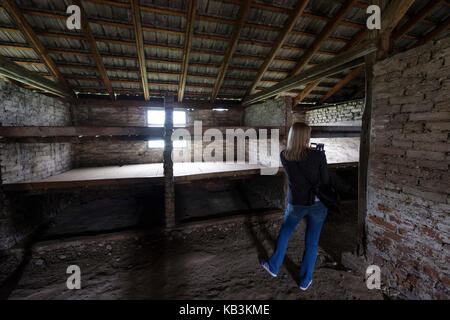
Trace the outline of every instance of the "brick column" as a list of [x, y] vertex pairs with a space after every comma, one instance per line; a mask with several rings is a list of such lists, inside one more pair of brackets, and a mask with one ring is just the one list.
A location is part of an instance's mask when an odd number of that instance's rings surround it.
[[173, 144], [171, 139], [173, 131], [173, 110], [174, 96], [166, 96], [164, 103], [165, 112], [164, 137], [165, 145], [163, 154], [164, 168], [165, 201], [165, 213], [166, 227], [170, 228], [175, 226], [175, 193], [173, 171], [173, 162], [172, 158]]

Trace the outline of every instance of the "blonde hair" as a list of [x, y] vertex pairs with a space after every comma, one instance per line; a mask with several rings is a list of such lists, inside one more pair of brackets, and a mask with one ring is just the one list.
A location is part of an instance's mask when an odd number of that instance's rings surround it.
[[302, 159], [306, 156], [307, 150], [309, 149], [309, 145], [311, 134], [311, 127], [304, 123], [298, 122], [293, 124], [289, 131], [286, 149], [285, 148], [284, 154], [285, 158], [290, 161], [298, 161]]

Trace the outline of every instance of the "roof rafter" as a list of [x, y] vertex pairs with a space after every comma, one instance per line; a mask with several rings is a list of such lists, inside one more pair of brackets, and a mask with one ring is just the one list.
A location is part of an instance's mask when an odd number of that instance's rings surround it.
[[132, 19], [133, 21], [136, 44], [137, 51], [141, 77], [145, 100], [149, 101], [150, 97], [148, 83], [148, 79], [147, 72], [144, 45], [142, 29], [140, 9], [138, 4], [140, 0], [131, 0]]
[[289, 34], [295, 25], [299, 17], [303, 14], [304, 10], [308, 4], [310, 0], [298, 0], [296, 5], [292, 12], [285, 23], [283, 28], [276, 39], [272, 47], [270, 52], [265, 60], [261, 66], [253, 82], [248, 90], [248, 95], [253, 94], [254, 89], [262, 78], [264, 74], [271, 64], [276, 56], [278, 52], [289, 35]]
[[28, 40], [41, 58], [43, 60], [50, 71], [56, 78], [60, 82], [66, 87], [69, 88], [69, 86], [67, 82], [61, 74], [58, 69], [56, 65], [50, 56], [45, 48], [42, 44], [30, 25], [17, 5], [14, 0], [3, 0], [2, 2], [6, 9], [8, 13], [16, 22]]
[[351, 50], [349, 50], [336, 57], [332, 58], [317, 66], [309, 69], [298, 74], [287, 78], [275, 85], [266, 89], [259, 93], [247, 97], [243, 102], [244, 106], [272, 97], [281, 93], [328, 77], [331, 75], [337, 74], [352, 67], [355, 67], [364, 64], [364, 59], [360, 58], [377, 51], [377, 47], [371, 43], [364, 43]]
[[[348, 11], [355, 2], [356, 1], [346, 1], [347, 6], [343, 5], [336, 16], [336, 20], [332, 23], [328, 24], [324, 29], [319, 37], [313, 45], [309, 52], [307, 52], [305, 58], [300, 58], [302, 59], [290, 75], [296, 74], [293, 72], [299, 72], [299, 70], [303, 69], [305, 63], [306, 65], [315, 53], [316, 54], [325, 40], [327, 39], [334, 29], [339, 21], [344, 18]], [[361, 42], [365, 35], [366, 31], [367, 30], [363, 29], [356, 34], [353, 38], [339, 53], [345, 52], [345, 51], [353, 48]], [[316, 81], [318, 82], [311, 83], [306, 87], [302, 93], [297, 96], [294, 100], [294, 106], [303, 101], [316, 86], [319, 85], [320, 81]]]
[[436, 8], [437, 5], [441, 4], [444, 0], [439, 0], [435, 1], [431, 1], [416, 14], [412, 17], [400, 28], [395, 32], [392, 35], [392, 39], [394, 42], [396, 41], [407, 33], [413, 26], [426, 17], [426, 15]]
[[94, 60], [95, 60], [98, 67], [99, 72], [104, 84], [107, 89], [111, 99], [114, 100], [115, 98], [114, 92], [110, 81], [103, 63], [103, 60], [98, 49], [95, 39], [90, 28], [88, 18], [83, 6], [80, 0], [73, 0], [74, 3], [80, 7], [81, 11], [81, 22], [84, 33], [92, 51]]
[[184, 42], [183, 60], [181, 68], [181, 72], [179, 85], [178, 92], [178, 101], [181, 102], [183, 101], [185, 87], [187, 78], [187, 74], [189, 63], [189, 59], [191, 51], [192, 45], [192, 39], [193, 37], [195, 20], [197, 4], [197, 0], [189, 0], [189, 4], [188, 15], [186, 25], [186, 32]]
[[414, 48], [422, 45], [429, 41], [430, 41], [442, 32], [449, 28], [450, 24], [450, 17], [449, 17], [445, 20], [434, 29], [427, 34], [420, 40], [415, 44], [414, 44], [412, 48]]
[[[385, 41], [391, 42], [391, 34], [394, 29], [406, 13], [414, 1], [415, 0], [398, 0], [387, 7], [385, 13], [383, 14], [382, 27], [383, 32], [380, 37], [382, 42]], [[361, 72], [363, 71], [362, 67], [358, 67], [351, 72], [338, 83], [321, 99], [319, 103], [322, 103], [328, 99], [343, 87]], [[381, 55], [388, 54], [382, 51], [387, 49], [381, 49]], [[393, 45], [389, 49], [390, 53], [392, 51]], [[401, 32], [406, 33], [408, 29], [406, 29]], [[401, 35], [399, 33], [399, 38]]]
[[239, 40], [240, 34], [243, 28], [247, 15], [250, 6], [251, 0], [245, 0], [241, 5], [238, 15], [238, 22], [233, 29], [233, 31], [228, 45], [227, 50], [221, 64], [214, 86], [211, 97], [212, 104], [215, 100], [221, 87], [230, 62], [233, 56]]
[[345, 18], [345, 16], [352, 7], [358, 0], [347, 0], [342, 6], [338, 12], [325, 27], [320, 34], [316, 39], [311, 47], [307, 52], [303, 54], [300, 60], [295, 67], [291, 72], [291, 75], [295, 75], [302, 71], [302, 70], [311, 59], [314, 56], [321, 46], [331, 34], [340, 21]]
[[19, 82], [39, 89], [64, 98], [69, 98], [73, 96], [73, 92], [66, 87], [62, 85], [49, 80], [35, 72], [31, 72], [23, 67], [16, 64], [9, 59], [0, 56], [0, 74], [8, 78]]
[[327, 100], [343, 87], [350, 81], [364, 70], [364, 66], [360, 66], [355, 68], [338, 83], [323, 97], [321, 99], [318, 104], [321, 104]]

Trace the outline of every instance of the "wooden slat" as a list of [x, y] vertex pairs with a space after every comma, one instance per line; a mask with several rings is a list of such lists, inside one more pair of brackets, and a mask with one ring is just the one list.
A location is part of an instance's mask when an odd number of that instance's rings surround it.
[[[353, 48], [361, 42], [364, 38], [366, 34], [366, 30], [365, 29], [358, 32], [346, 45], [339, 53], [342, 53], [348, 50]], [[318, 82], [312, 83], [307, 86], [304, 90], [305, 91], [301, 93], [295, 98], [294, 102], [294, 106], [298, 104], [304, 100], [320, 82], [319, 80]]]
[[381, 59], [385, 58], [392, 49], [393, 45], [392, 40], [392, 32], [414, 2], [416, 0], [398, 0], [391, 2], [384, 12], [383, 12], [381, 24], [381, 29], [378, 42], [380, 49], [378, 53], [378, 58]]
[[245, 0], [241, 5], [238, 15], [238, 23], [234, 26], [232, 34], [228, 45], [227, 50], [221, 64], [214, 86], [211, 97], [212, 104], [215, 100], [221, 87], [230, 62], [233, 56], [239, 40], [240, 34], [242, 30], [248, 13], [251, 0]]
[[354, 64], [350, 63], [353, 60], [360, 58], [377, 50], [376, 46], [370, 43], [370, 44], [365, 43], [358, 46], [351, 50], [347, 51], [336, 57], [332, 58], [318, 66], [309, 69], [295, 76], [292, 76], [261, 92], [248, 97], [243, 103], [245, 105], [251, 104], [276, 95], [283, 92], [321, 79], [333, 74], [336, 74], [352, 66], [357, 67], [359, 62]]
[[110, 81], [103, 63], [103, 60], [98, 49], [95, 39], [90, 28], [88, 18], [83, 6], [80, 0], [73, 0], [74, 3], [80, 7], [81, 11], [82, 28], [90, 47], [99, 70], [99, 72], [104, 84], [107, 89], [111, 99], [114, 100], [115, 98], [114, 92]]
[[392, 35], [392, 39], [394, 42], [396, 41], [403, 36], [415, 25], [423, 19], [434, 9], [440, 4], [444, 1], [438, 0], [435, 1], [431, 1], [416, 14], [415, 13], [414, 17], [410, 17], [408, 21]]
[[[173, 115], [174, 105], [173, 107], [174, 97], [165, 95], [164, 104], [165, 113], [164, 134], [164, 142], [165, 144], [163, 154], [164, 181], [165, 191], [165, 215], [166, 227], [174, 227], [176, 223], [175, 216], [175, 198], [174, 175], [172, 154], [173, 150], [172, 134], [173, 132]], [[193, 6], [189, 9], [195, 12], [191, 15], [195, 18], [196, 1], [191, 1], [190, 6]]]
[[267, 57], [264, 61], [259, 70], [253, 82], [250, 86], [247, 94], [250, 95], [254, 93], [254, 90], [273, 61], [278, 53], [278, 52], [289, 35], [296, 23], [299, 17], [303, 14], [304, 10], [308, 4], [310, 0], [298, 0], [296, 7], [292, 11], [283, 28], [276, 39], [274, 44], [273, 44], [270, 52]]
[[300, 60], [291, 72], [291, 75], [295, 75], [302, 71], [302, 70], [311, 59], [316, 53], [322, 45], [327, 39], [342, 19], [344, 19], [346, 15], [352, 7], [356, 2], [356, 0], [349, 0], [344, 3], [341, 8], [336, 15], [332, 18], [319, 35], [316, 39], [311, 47], [307, 52], [303, 54]]
[[422, 38], [422, 39], [415, 44], [414, 43], [413, 48], [420, 46], [426, 43], [427, 42], [432, 40], [438, 35], [442, 32], [446, 30], [450, 27], [450, 17], [447, 18], [447, 19], [430, 32], [423, 37]]
[[143, 35], [142, 30], [141, 15], [139, 5], [139, 0], [131, 0], [132, 17], [133, 21], [135, 37], [139, 63], [142, 85], [144, 93], [145, 101], [150, 99], [146, 61], [144, 46]]
[[21, 9], [17, 6], [14, 0], [3, 0], [2, 2], [3, 6], [7, 9], [8, 14], [14, 19], [28, 40], [32, 45], [38, 54], [45, 63], [48, 68], [53, 75], [65, 86], [69, 88], [67, 81], [64, 78], [59, 71], [56, 65], [41, 42], [24, 16]]
[[178, 93], [178, 101], [180, 102], [183, 100], [185, 87], [186, 84], [189, 61], [192, 45], [192, 41], [194, 30], [195, 19], [197, 6], [197, 0], [189, 0], [189, 5], [187, 21], [186, 26], [186, 32], [184, 41], [183, 62], [181, 68], [181, 72]]
[[61, 97], [65, 98], [69, 98], [73, 96], [73, 92], [66, 87], [44, 78], [40, 76], [36, 73], [30, 71], [16, 64], [10, 60], [1, 56], [0, 57], [0, 74], [6, 77], [27, 85], [29, 85]]
[[364, 66], [360, 66], [356, 68], [355, 68], [330, 90], [319, 102], [319, 104], [321, 104], [327, 100], [343, 87], [350, 81], [364, 70]]
[[303, 89], [301, 93], [300, 92], [294, 100], [293, 106], [295, 106], [305, 99], [312, 91], [312, 90], [320, 84], [321, 80], [319, 80], [309, 84]]
[[0, 126], [0, 136], [12, 138], [35, 137], [77, 137], [116, 136], [114, 137], [123, 136], [139, 136], [145, 139], [152, 137], [162, 137], [164, 132], [163, 128], [143, 127], [103, 127], [81, 126], [72, 127], [68, 126], [61, 126], [57, 127], [47, 126], [38, 126], [4, 127]]

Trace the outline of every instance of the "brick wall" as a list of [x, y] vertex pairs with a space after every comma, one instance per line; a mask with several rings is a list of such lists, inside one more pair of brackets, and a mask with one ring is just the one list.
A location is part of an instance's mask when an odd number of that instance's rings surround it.
[[258, 104], [252, 105], [246, 108], [245, 109], [245, 113], [244, 122], [246, 126], [286, 126], [286, 102], [284, 97], [276, 99], [271, 99]]
[[449, 248], [450, 238], [450, 176], [449, 172], [450, 148], [449, 138], [450, 122], [450, 37], [433, 44], [429, 44], [395, 56], [375, 64], [374, 103], [372, 118], [371, 147], [369, 177], [367, 229], [367, 254], [370, 261], [382, 267], [382, 281], [405, 297], [425, 299], [435, 298], [450, 299], [450, 252]]
[[[37, 144], [9, 143], [0, 143], [0, 162], [2, 182], [6, 183], [26, 181], [34, 180], [44, 178], [70, 169], [71, 165], [71, 144], [63, 143]], [[15, 86], [0, 79], [0, 123], [4, 126], [57, 126], [70, 125], [70, 108], [68, 104], [56, 99], [25, 89]]]
[[[67, 170], [71, 168], [71, 145], [66, 143], [22, 143], [0, 142], [0, 183], [6, 183], [30, 181], [47, 177]], [[25, 126], [70, 125], [70, 109], [69, 105], [58, 100], [11, 84], [0, 79], [0, 123], [4, 126]], [[0, 251], [9, 248], [22, 240], [33, 232], [44, 221], [56, 211], [60, 203], [57, 197], [50, 195], [45, 197], [37, 196], [28, 197], [16, 194], [6, 194], [0, 188]], [[0, 261], [0, 273], [7, 274], [13, 270], [10, 266], [6, 266]]]
[[356, 100], [343, 103], [335, 104], [326, 107], [305, 112], [297, 111], [294, 115], [295, 121], [305, 122], [311, 125], [315, 125], [360, 126], [364, 107], [364, 100]]
[[[79, 142], [73, 144], [74, 154], [74, 163], [76, 167], [113, 165], [128, 164], [155, 163], [163, 161], [163, 149], [148, 149], [146, 141], [125, 141], [111, 139], [107, 140], [102, 139], [97, 141]], [[111, 126], [146, 126], [146, 113], [147, 107], [108, 107], [94, 105], [90, 106], [78, 106], [74, 108], [74, 121], [76, 125]], [[202, 126], [239, 126], [242, 122], [243, 111], [230, 109], [227, 111], [219, 111], [196, 109], [187, 112], [188, 125], [193, 125], [195, 121], [202, 121]], [[178, 156], [179, 152], [175, 150], [174, 157], [174, 161], [181, 161], [181, 157]]]

